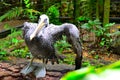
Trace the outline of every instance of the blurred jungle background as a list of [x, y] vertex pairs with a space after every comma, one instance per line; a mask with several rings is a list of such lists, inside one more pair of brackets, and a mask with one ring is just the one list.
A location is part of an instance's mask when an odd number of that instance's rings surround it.
[[[48, 15], [50, 19], [50, 23], [54, 24], [59, 25], [63, 23], [72, 23], [76, 25], [79, 28], [80, 32], [80, 36], [82, 45], [83, 53], [83, 61], [82, 65], [83, 67], [90, 66], [100, 67], [117, 61], [120, 59], [120, 11], [120, 1], [118, 0], [0, 0], [0, 59], [1, 63], [5, 61], [14, 62], [12, 63], [17, 63], [18, 59], [18, 58], [25, 59], [31, 59], [32, 56], [27, 47], [24, 41], [22, 34], [22, 24], [27, 21], [29, 22], [33, 22], [37, 23], [38, 19], [41, 14], [46, 14]], [[58, 49], [59, 53], [66, 56], [67, 57], [63, 60], [65, 61], [60, 61], [61, 65], [63, 63], [67, 64], [74, 65], [74, 60], [73, 56], [75, 56], [71, 48], [71, 45], [67, 43], [66, 38], [67, 37], [63, 36], [63, 39], [59, 41], [58, 40], [54, 46]]]

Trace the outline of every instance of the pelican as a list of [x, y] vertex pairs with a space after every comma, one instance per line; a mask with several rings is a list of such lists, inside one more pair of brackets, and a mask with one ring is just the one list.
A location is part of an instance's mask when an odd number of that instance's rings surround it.
[[25, 42], [27, 45], [30, 51], [33, 56], [33, 59], [31, 60], [31, 64], [34, 58], [41, 58], [46, 59], [46, 62], [49, 60], [47, 59], [51, 60], [52, 63], [56, 62], [54, 61], [58, 62], [58, 60], [60, 57], [58, 56], [56, 48], [55, 49], [54, 45], [56, 41], [61, 39], [63, 34], [64, 35], [67, 37], [67, 41], [71, 44], [76, 55], [75, 62], [75, 69], [79, 69], [81, 68], [82, 56], [82, 47], [80, 41], [79, 33], [80, 33], [77, 27], [73, 24], [69, 23], [65, 23], [61, 25], [59, 25], [49, 24], [49, 19], [47, 15], [44, 14], [39, 17], [38, 23], [34, 23], [26, 22], [22, 25], [24, 25], [23, 30], [23, 36], [25, 40]]

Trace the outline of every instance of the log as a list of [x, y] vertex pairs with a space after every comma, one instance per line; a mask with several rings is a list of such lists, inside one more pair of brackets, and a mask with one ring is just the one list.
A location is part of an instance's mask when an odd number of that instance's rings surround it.
[[[10, 33], [11, 35], [11, 29], [7, 29], [9, 30], [4, 30], [0, 32], [0, 39], [3, 38], [7, 37]], [[15, 29], [18, 30], [22, 28], [24, 26], [22, 25], [18, 25], [20, 26], [16, 26]]]

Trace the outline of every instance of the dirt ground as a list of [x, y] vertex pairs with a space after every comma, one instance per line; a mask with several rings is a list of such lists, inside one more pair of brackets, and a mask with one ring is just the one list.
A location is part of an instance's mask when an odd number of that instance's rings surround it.
[[5, 26], [7, 25], [13, 27], [15, 27], [24, 23], [26, 20], [9, 20], [11, 21], [0, 22], [0, 32], [3, 30], [5, 30]]
[[[30, 60], [31, 59], [25, 59], [17, 58], [13, 57], [10, 61], [4, 61], [0, 62], [0, 80], [36, 80], [34, 75], [31, 72], [28, 76], [27, 74], [26, 76], [21, 74], [20, 72], [23, 68], [23, 67], [27, 65]], [[75, 70], [74, 69], [74, 65], [62, 64], [57, 64], [53, 65], [49, 63], [47, 65], [46, 63], [46, 68], [47, 72], [45, 77], [40, 79], [41, 78], [37, 79], [38, 80], [60, 80], [61, 77], [67, 73], [67, 72]], [[86, 61], [90, 61], [91, 62], [88, 64], [94, 65], [106, 65], [116, 61], [120, 59], [120, 56], [118, 56], [114, 54], [109, 55], [109, 56], [105, 54], [103, 55], [104, 54], [99, 54], [100, 57], [99, 58], [95, 58], [93, 54], [88, 54], [88, 52], [84, 51], [83, 54], [83, 65]], [[39, 63], [38, 62], [37, 59], [35, 62]], [[84, 65], [83, 66], [84, 68]]]

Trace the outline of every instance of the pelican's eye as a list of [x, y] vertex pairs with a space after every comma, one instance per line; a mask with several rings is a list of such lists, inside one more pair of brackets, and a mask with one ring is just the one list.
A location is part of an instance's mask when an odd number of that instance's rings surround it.
[[43, 21], [46, 23], [47, 23], [47, 18]]

